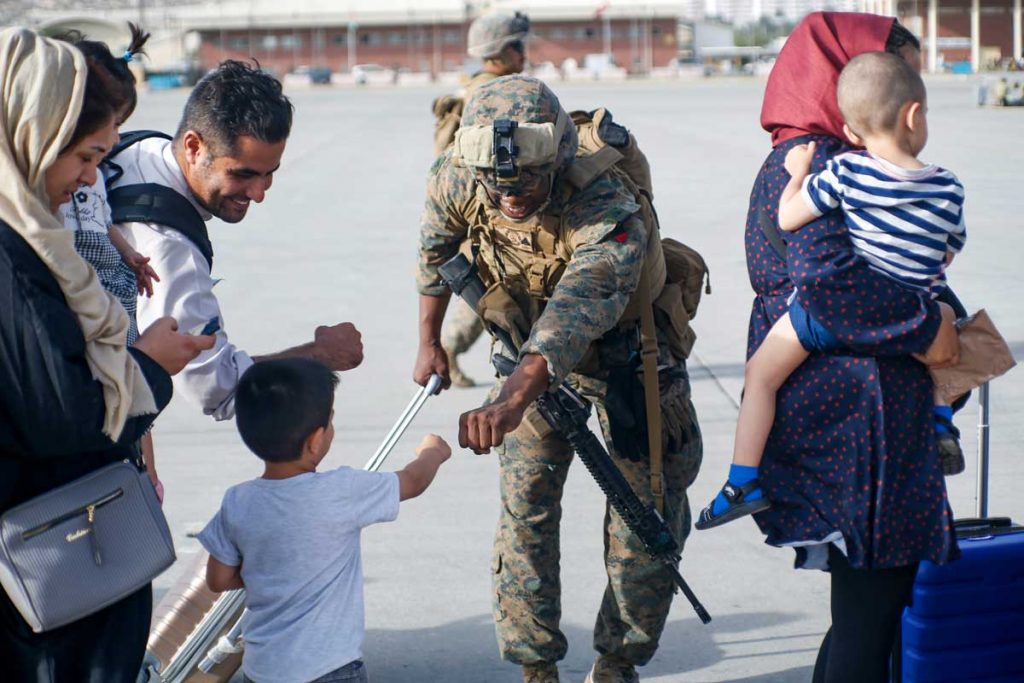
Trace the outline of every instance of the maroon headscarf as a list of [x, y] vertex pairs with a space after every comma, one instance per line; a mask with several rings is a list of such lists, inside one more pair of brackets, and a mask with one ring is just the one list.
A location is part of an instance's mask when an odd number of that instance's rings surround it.
[[773, 147], [786, 140], [811, 133], [829, 135], [843, 140], [843, 118], [839, 110], [836, 97], [836, 85], [840, 71], [856, 55], [871, 51], [884, 51], [895, 18], [868, 14], [852, 13], [818, 12], [808, 15], [792, 32], [779, 55], [768, 80], [761, 115], [761, 126], [772, 134]]

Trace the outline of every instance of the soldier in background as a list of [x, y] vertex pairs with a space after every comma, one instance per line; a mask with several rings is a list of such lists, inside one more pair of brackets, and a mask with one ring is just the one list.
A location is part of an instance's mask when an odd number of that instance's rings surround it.
[[[546, 424], [531, 403], [546, 389], [568, 381], [595, 405], [608, 451], [630, 485], [647, 504], [655, 500], [646, 446], [647, 422], [642, 416], [643, 386], [636, 371], [640, 307], [658, 298], [666, 278], [660, 239], [642, 220], [635, 194], [619, 176], [606, 171], [581, 182], [576, 173], [577, 131], [556, 97], [540, 80], [512, 75], [481, 86], [467, 102], [457, 143], [434, 162], [421, 227], [418, 284], [420, 295], [420, 343], [413, 379], [423, 386], [433, 372], [447, 379], [449, 362], [438, 338], [449, 295], [437, 267], [455, 255], [467, 238], [473, 242], [477, 268], [487, 290], [479, 310], [502, 327], [520, 347], [517, 369], [494, 387], [485, 406], [460, 416], [459, 444], [482, 454], [497, 446], [500, 459], [501, 512], [493, 559], [493, 610], [501, 657], [521, 665], [526, 683], [558, 683], [557, 662], [566, 655], [567, 641], [560, 628], [559, 528], [563, 487], [573, 455], [572, 447]], [[605, 515], [605, 563], [609, 579], [595, 627], [594, 644], [598, 654], [587, 683], [633, 683], [639, 680], [635, 667], [647, 663], [655, 653], [673, 597], [673, 580], [664, 566], [653, 560], [614, 511]], [[658, 324], [657, 364], [664, 459], [664, 518], [681, 545], [690, 529], [686, 490], [696, 476], [703, 451], [685, 364], [673, 346], [671, 324]], [[492, 152], [495, 143], [516, 151], [502, 162]], [[514, 140], [500, 137], [512, 123]]]
[[434, 152], [436, 156], [442, 154], [452, 143], [462, 115], [465, 103], [478, 87], [502, 76], [521, 73], [524, 69], [526, 61], [526, 50], [525, 43], [529, 34], [529, 18], [517, 11], [515, 14], [497, 13], [486, 14], [474, 20], [470, 26], [467, 37], [467, 52], [469, 56], [482, 60], [481, 68], [457, 94], [438, 97], [431, 106], [436, 119]]
[[[433, 101], [432, 110], [436, 118], [434, 156], [442, 154], [452, 143], [462, 115], [465, 102], [478, 87], [501, 76], [522, 73], [526, 60], [525, 44], [529, 31], [529, 18], [517, 11], [515, 14], [491, 13], [475, 19], [469, 29], [467, 39], [469, 56], [482, 59], [482, 67], [457, 94], [439, 97]], [[483, 326], [478, 316], [465, 304], [456, 302], [443, 331], [441, 343], [448, 356], [451, 384], [460, 387], [474, 387], [475, 381], [463, 373], [458, 364], [457, 357], [468, 350], [482, 334]]]

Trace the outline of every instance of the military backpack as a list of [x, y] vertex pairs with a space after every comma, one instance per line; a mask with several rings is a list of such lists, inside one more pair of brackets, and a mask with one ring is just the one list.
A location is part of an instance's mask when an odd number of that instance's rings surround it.
[[[643, 218], [651, 236], [660, 236], [659, 219], [653, 205], [653, 188], [649, 163], [631, 133], [624, 127], [614, 122], [611, 113], [602, 108], [591, 111], [574, 111], [570, 115], [576, 127], [579, 145], [576, 159], [569, 173], [568, 181], [578, 188], [584, 187], [603, 172], [612, 172], [632, 191], [641, 205]], [[661, 237], [661, 247], [665, 263], [665, 285], [653, 303], [660, 327], [667, 332], [673, 353], [680, 358], [687, 358], [695, 341], [695, 334], [689, 323], [695, 318], [702, 294], [711, 292], [709, 270], [706, 262], [699, 252], [675, 239]], [[636, 299], [631, 306], [640, 304]]]

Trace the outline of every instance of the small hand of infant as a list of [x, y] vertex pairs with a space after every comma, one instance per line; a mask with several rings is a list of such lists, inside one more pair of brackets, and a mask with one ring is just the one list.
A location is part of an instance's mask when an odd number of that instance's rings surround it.
[[809, 174], [811, 164], [816, 148], [816, 143], [813, 141], [807, 144], [796, 145], [787, 152], [784, 162], [784, 166], [787, 172], [793, 177], [803, 177]]
[[135, 274], [137, 282], [138, 294], [151, 297], [153, 293], [153, 281], [159, 282], [160, 279], [155, 271], [149, 264], [150, 258], [136, 252], [133, 252], [124, 257], [124, 261]]
[[450, 447], [446, 441], [438, 435], [432, 434], [425, 435], [416, 449], [417, 458], [436, 453], [436, 457], [439, 457], [441, 463], [450, 458], [452, 452]]

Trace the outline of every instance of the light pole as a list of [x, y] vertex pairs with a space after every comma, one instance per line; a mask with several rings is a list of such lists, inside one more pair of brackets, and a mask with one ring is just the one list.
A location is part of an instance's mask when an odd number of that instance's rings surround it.
[[349, 72], [351, 72], [356, 62], [357, 52], [357, 38], [358, 24], [354, 21], [350, 21], [348, 25], [347, 40], [348, 66]]
[[610, 17], [608, 17], [607, 12], [602, 12], [603, 28], [603, 50], [606, 55], [612, 55], [611, 40], [611, 36]]

